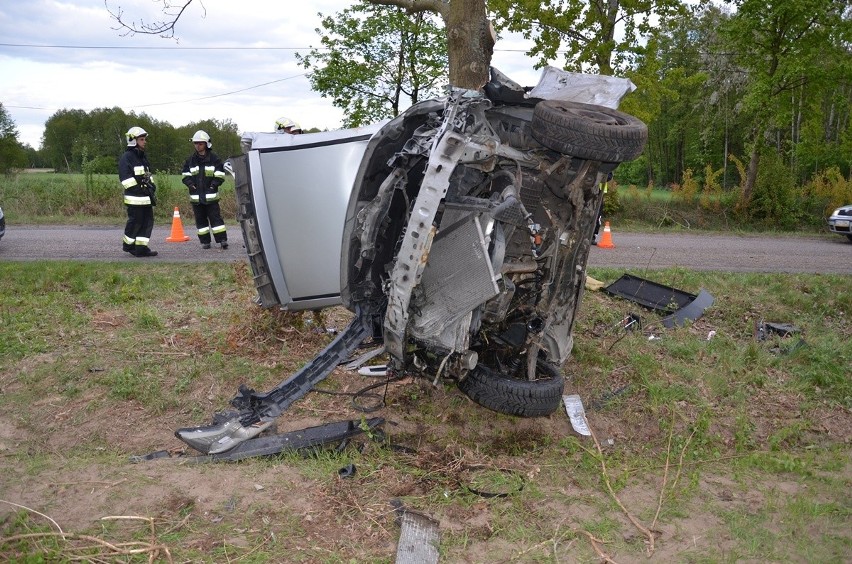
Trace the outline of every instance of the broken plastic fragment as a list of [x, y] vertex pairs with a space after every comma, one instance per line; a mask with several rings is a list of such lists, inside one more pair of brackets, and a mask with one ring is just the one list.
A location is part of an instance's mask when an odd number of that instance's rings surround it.
[[272, 421], [259, 421], [248, 426], [243, 426], [238, 415], [220, 424], [190, 428], [183, 428], [175, 431], [175, 436], [193, 448], [205, 454], [215, 454], [227, 451], [241, 443], [256, 436], [271, 425]]
[[582, 401], [579, 395], [563, 395], [563, 400], [565, 407], [573, 428], [577, 433], [586, 436], [591, 436], [588, 426]]
[[370, 366], [364, 366], [358, 369], [358, 374], [365, 376], [383, 376], [387, 375], [387, 365], [374, 365]]

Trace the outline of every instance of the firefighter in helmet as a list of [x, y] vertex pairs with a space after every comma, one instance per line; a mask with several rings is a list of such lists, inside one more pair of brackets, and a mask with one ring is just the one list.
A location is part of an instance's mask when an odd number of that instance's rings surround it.
[[598, 245], [598, 235], [603, 222], [602, 220], [604, 208], [604, 201], [605, 197], [608, 192], [608, 186], [613, 177], [612, 172], [609, 172], [605, 180], [601, 182], [599, 188], [603, 195], [600, 202], [594, 232], [592, 236], [591, 245]]
[[226, 227], [222, 218], [219, 201], [220, 197], [218, 190], [225, 178], [225, 172], [222, 160], [211, 150], [212, 144], [210, 136], [204, 130], [197, 130], [191, 139], [195, 150], [185, 163], [182, 170], [182, 182], [188, 187], [199, 241], [204, 249], [211, 249], [211, 237], [223, 250], [228, 248]]
[[119, 179], [124, 189], [124, 202], [128, 216], [123, 238], [123, 250], [137, 257], [153, 257], [159, 253], [150, 249], [149, 243], [154, 224], [153, 206], [156, 202], [155, 187], [149, 162], [145, 153], [148, 133], [140, 127], [134, 125], [124, 134], [128, 145], [119, 160], [118, 169]]
[[275, 125], [275, 131], [279, 133], [299, 134], [303, 133], [302, 132], [301, 126], [296, 122], [286, 117], [281, 117], [276, 120]]

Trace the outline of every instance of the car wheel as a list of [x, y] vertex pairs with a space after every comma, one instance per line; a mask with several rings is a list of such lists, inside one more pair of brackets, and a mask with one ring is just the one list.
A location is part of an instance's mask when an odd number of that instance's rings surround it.
[[544, 146], [557, 152], [579, 158], [603, 162], [617, 163], [633, 160], [643, 152], [648, 137], [647, 126], [640, 120], [628, 114], [603, 106], [556, 100], [545, 100], [535, 106], [531, 124], [533, 137]]
[[564, 386], [564, 380], [557, 366], [539, 359], [537, 366], [542, 378], [534, 381], [524, 380], [505, 375], [480, 364], [469, 373], [458, 385], [462, 392], [479, 405], [500, 413], [524, 417], [538, 417], [550, 415], [557, 410], [560, 404]]
[[852, 234], [846, 234], [847, 239], [851, 242], [852, 242]]

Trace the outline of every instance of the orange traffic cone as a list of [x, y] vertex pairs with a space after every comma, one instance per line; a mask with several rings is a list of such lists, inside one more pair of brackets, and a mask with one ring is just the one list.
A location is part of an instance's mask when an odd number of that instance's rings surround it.
[[166, 238], [166, 242], [185, 242], [190, 240], [189, 236], [185, 235], [180, 217], [179, 207], [175, 207], [174, 209], [172, 227], [170, 236]]
[[600, 248], [616, 248], [612, 241], [610, 225], [608, 221], [604, 225], [603, 233], [601, 239], [596, 245]]

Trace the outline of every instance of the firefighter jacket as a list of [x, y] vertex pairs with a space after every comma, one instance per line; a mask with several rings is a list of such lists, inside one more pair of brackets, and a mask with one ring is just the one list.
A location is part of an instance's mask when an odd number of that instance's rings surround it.
[[222, 160], [214, 153], [208, 150], [203, 157], [196, 152], [191, 155], [184, 164], [182, 172], [182, 182], [189, 188], [190, 200], [192, 204], [204, 204], [218, 201], [220, 197], [218, 191], [219, 186], [224, 182], [225, 172]]
[[155, 189], [149, 163], [145, 152], [136, 147], [128, 147], [119, 160], [118, 171], [120, 181], [124, 189], [124, 204], [134, 206], [152, 206]]

